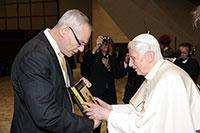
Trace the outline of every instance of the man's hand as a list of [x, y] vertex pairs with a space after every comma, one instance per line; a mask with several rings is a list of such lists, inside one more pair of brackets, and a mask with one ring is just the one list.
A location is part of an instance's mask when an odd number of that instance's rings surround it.
[[79, 80], [83, 80], [83, 81], [86, 85], [89, 89], [92, 85], [90, 82], [88, 82], [90, 81], [83, 77]]
[[94, 119], [93, 122], [94, 120], [94, 124], [93, 129], [97, 128], [101, 123], [103, 121], [97, 120]]
[[100, 106], [108, 110], [112, 111], [112, 106], [108, 104], [99, 98], [95, 97], [94, 98]]
[[89, 108], [85, 110], [84, 109], [84, 113], [91, 119], [102, 120], [108, 120], [109, 115], [112, 109], [112, 106], [103, 101], [98, 98], [95, 98], [95, 100], [96, 100], [98, 104], [91, 103], [85, 102], [84, 104], [88, 106]]

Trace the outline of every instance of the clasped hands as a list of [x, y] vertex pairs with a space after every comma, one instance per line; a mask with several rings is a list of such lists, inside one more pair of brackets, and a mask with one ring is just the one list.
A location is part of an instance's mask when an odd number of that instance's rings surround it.
[[107, 58], [102, 58], [102, 62], [103, 64], [106, 68], [106, 69], [110, 71], [111, 67], [109, 63], [109, 59]]
[[98, 120], [96, 121], [108, 120], [110, 112], [111, 112], [112, 108], [113, 107], [102, 100], [96, 97], [93, 98], [97, 101], [96, 105], [95, 103], [84, 102], [83, 104], [88, 106], [89, 108], [85, 110], [84, 111], [85, 115], [88, 116], [89, 119]]

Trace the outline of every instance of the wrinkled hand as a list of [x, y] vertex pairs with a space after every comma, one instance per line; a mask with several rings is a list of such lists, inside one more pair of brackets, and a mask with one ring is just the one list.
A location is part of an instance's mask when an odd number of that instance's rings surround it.
[[89, 119], [104, 120], [108, 120], [108, 119], [110, 112], [110, 111], [104, 108], [103, 108], [100, 106], [96, 104], [90, 103], [83, 103], [88, 106], [90, 107], [83, 112], [89, 117]]
[[83, 80], [83, 81], [86, 85], [89, 89], [92, 85], [90, 82], [88, 82], [90, 81], [83, 77], [79, 80]]
[[85, 102], [84, 104], [88, 106], [89, 108], [84, 111], [84, 112], [90, 119], [103, 120], [108, 120], [109, 115], [112, 109], [111, 105], [110, 105], [103, 101], [98, 98], [95, 98], [95, 99], [99, 104], [99, 105], [97, 104]]
[[112, 111], [112, 106], [100, 99], [101, 98], [94, 97], [94, 98], [100, 106], [108, 110]]
[[103, 121], [97, 120], [94, 119], [93, 122], [94, 120], [94, 124], [93, 129], [97, 128], [101, 123]]

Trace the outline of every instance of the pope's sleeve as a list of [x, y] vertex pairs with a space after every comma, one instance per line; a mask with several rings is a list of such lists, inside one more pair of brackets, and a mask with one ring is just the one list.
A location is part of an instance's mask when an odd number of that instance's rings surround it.
[[135, 133], [139, 131], [138, 128], [137, 128], [134, 126], [135, 124], [136, 115], [132, 114], [134, 113], [124, 113], [113, 111], [111, 111], [111, 112], [108, 119], [108, 129], [109, 133]]
[[132, 109], [133, 109], [132, 105], [128, 104], [124, 104], [126, 105], [112, 105], [113, 110], [111, 112], [108, 119], [108, 129], [109, 133], [122, 133], [122, 132], [126, 133], [130, 133], [130, 132], [132, 133], [137, 132], [137, 129], [133, 126], [135, 122], [136, 116], [133, 112]]
[[133, 108], [134, 107], [130, 104], [120, 104], [116, 105], [112, 105], [112, 110], [118, 112], [124, 113], [128, 113], [132, 112]]

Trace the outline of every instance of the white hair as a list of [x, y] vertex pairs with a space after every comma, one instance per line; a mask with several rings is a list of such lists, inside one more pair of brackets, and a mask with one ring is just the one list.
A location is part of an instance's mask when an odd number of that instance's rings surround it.
[[194, 23], [194, 25], [196, 28], [199, 23], [200, 25], [200, 4], [196, 9], [196, 10], [192, 12]]
[[59, 20], [57, 24], [56, 23], [56, 27], [59, 27], [65, 24], [69, 25], [71, 27], [75, 30], [77, 31], [78, 30], [80, 25], [84, 24], [88, 24], [88, 25], [91, 31], [92, 29], [92, 28], [89, 22], [89, 20], [87, 16], [80, 11], [76, 9], [73, 9], [66, 11]]
[[154, 52], [154, 56], [156, 60], [162, 59], [163, 57], [161, 53], [160, 46], [156, 43], [150, 43], [139, 41], [134, 41], [134, 38], [133, 40], [129, 42], [128, 47], [128, 49], [132, 49], [136, 50], [139, 54], [144, 55], [147, 51], [151, 51]]

